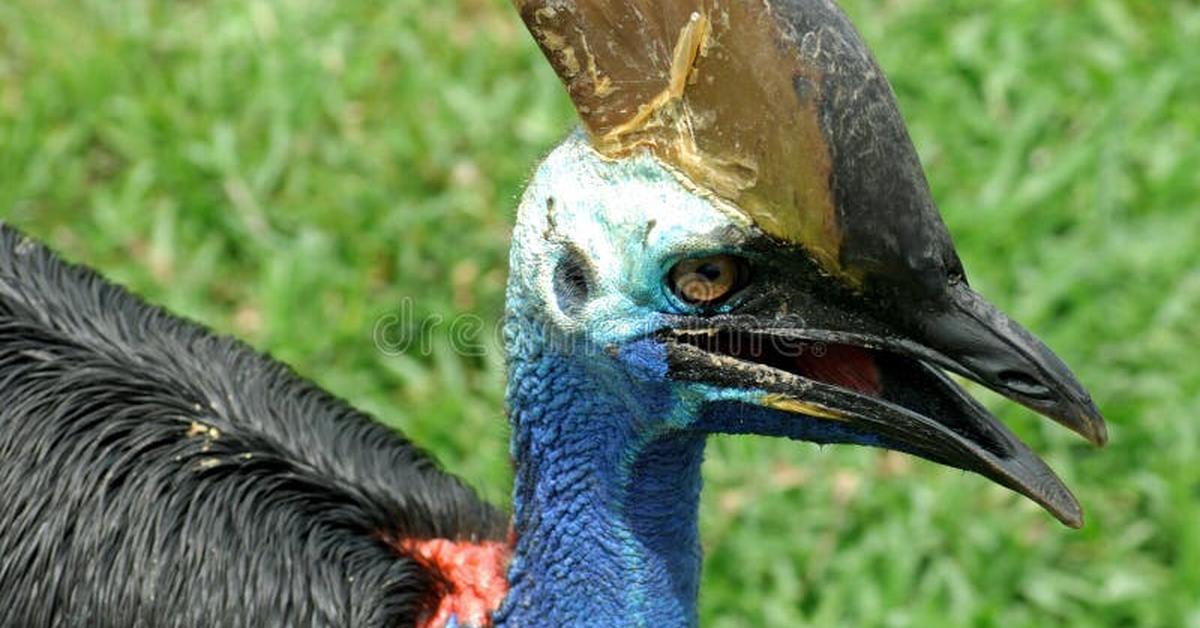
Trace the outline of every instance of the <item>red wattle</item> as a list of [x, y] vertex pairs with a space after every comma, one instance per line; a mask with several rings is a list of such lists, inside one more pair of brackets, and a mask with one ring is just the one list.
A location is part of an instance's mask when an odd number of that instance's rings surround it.
[[497, 541], [477, 543], [452, 541], [445, 539], [406, 539], [392, 542], [398, 550], [437, 572], [447, 587], [436, 608], [419, 622], [418, 628], [442, 628], [455, 616], [459, 625], [480, 628], [491, 626], [491, 614], [498, 609], [508, 591], [506, 572], [512, 550], [508, 543]]

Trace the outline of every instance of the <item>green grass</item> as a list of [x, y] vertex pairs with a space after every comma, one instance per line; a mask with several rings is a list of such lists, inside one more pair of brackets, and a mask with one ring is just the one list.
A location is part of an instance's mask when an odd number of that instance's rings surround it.
[[[1062, 528], [1032, 505], [978, 478], [887, 453], [750, 439], [722, 439], [710, 450], [702, 519], [707, 561], [701, 606], [706, 625], [1200, 626], [1200, 324], [1200, 4], [1183, 0], [849, 0], [845, 3], [893, 81], [942, 209], [976, 287], [1048, 341], [1088, 384], [1111, 423], [1112, 445], [1096, 452], [1054, 425], [987, 395], [988, 402], [1063, 474], [1088, 510], [1088, 526], [1079, 533]], [[178, 312], [246, 339], [420, 441], [493, 500], [506, 503], [509, 483], [500, 355], [458, 356], [442, 334], [431, 355], [385, 355], [372, 342], [375, 323], [410, 298], [418, 315], [476, 314], [492, 321], [501, 313], [508, 232], [517, 195], [530, 168], [568, 129], [574, 117], [562, 91], [505, 1], [359, 3], [324, 0], [6, 0], [0, 3], [0, 216]]]

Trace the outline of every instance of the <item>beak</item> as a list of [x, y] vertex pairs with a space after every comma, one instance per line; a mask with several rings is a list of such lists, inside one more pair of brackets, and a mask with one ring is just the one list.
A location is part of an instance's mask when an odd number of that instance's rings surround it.
[[[1081, 527], [1084, 518], [1079, 503], [1055, 473], [1007, 428], [942, 371], [955, 371], [1061, 422], [1099, 445], [1107, 439], [1104, 423], [1091, 399], [1061, 360], [1043, 344], [961, 283], [949, 286], [943, 307], [891, 305], [887, 319], [869, 314], [872, 308], [841, 299], [842, 305], [823, 311], [829, 324], [793, 320], [780, 312], [798, 311], [769, 297], [753, 300], [745, 309], [759, 312], [675, 321], [658, 339], [666, 345], [671, 378], [754, 393], [745, 398], [782, 414], [785, 423], [824, 422], [825, 429], [796, 436], [797, 430], [725, 427], [725, 431], [776, 433], [817, 441], [870, 444], [909, 453], [938, 463], [978, 473], [1033, 500], [1069, 527]], [[818, 300], [830, 304], [830, 294]]]
[[946, 310], [930, 318], [928, 323], [920, 328], [926, 346], [935, 348], [928, 357], [942, 366], [974, 380], [1060, 423], [1098, 446], [1106, 445], [1108, 437], [1104, 420], [1090, 396], [1063, 361], [1038, 339], [961, 282], [947, 292], [950, 305]]
[[[734, 389], [765, 407], [838, 425], [817, 437], [879, 444], [984, 475], [1035, 500], [1069, 526], [1081, 525], [1081, 509], [1066, 487], [1025, 445], [943, 374], [942, 368], [975, 380], [1063, 424], [1100, 446], [1108, 438], [1099, 412], [1068, 368], [1044, 345], [969, 289], [950, 237], [941, 220], [889, 84], [847, 17], [829, 0], [794, 0], [782, 3], [639, 0], [552, 1], [514, 0], [519, 12], [570, 93], [595, 149], [612, 160], [646, 151], [704, 192], [727, 201], [767, 236], [763, 268], [766, 280], [731, 315], [674, 320], [658, 340], [666, 344], [672, 377]], [[803, 312], [805, 321], [794, 321], [787, 312]]]

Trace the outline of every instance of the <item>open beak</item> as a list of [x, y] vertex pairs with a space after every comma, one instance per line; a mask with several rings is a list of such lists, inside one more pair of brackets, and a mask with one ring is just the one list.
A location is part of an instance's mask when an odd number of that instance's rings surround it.
[[[612, 160], [647, 152], [700, 190], [724, 201], [766, 235], [772, 281], [733, 316], [673, 321], [659, 339], [666, 344], [673, 378], [760, 392], [760, 405], [835, 423], [850, 442], [872, 442], [980, 473], [1037, 501], [1069, 526], [1081, 525], [1081, 509], [1066, 487], [1024, 444], [942, 373], [941, 368], [964, 375], [1067, 426], [1099, 446], [1108, 438], [1100, 414], [1068, 368], [1043, 344], [970, 290], [887, 80], [847, 17], [829, 0], [794, 0], [784, 3], [636, 0], [514, 0], [519, 12], [567, 88], [595, 149]], [[787, 312], [803, 312], [804, 323], [788, 323]], [[795, 263], [788, 263], [788, 246], [796, 249]]]
[[[1084, 518], [1078, 502], [1056, 474], [1006, 427], [941, 371], [954, 370], [1064, 423], [1100, 445], [1107, 436], [1098, 411], [1065, 365], [1044, 345], [964, 286], [953, 288], [964, 306], [945, 308], [935, 314], [921, 308], [928, 321], [919, 340], [914, 334], [882, 333], [862, 315], [840, 317], [860, 324], [844, 324], [837, 328], [790, 322], [784, 317], [733, 315], [681, 321], [659, 335], [667, 348], [672, 379], [758, 392], [756, 403], [778, 411], [834, 423], [846, 442], [872, 443], [980, 474], [1032, 499], [1069, 527], [1080, 527]], [[897, 321], [904, 313], [892, 311]]]

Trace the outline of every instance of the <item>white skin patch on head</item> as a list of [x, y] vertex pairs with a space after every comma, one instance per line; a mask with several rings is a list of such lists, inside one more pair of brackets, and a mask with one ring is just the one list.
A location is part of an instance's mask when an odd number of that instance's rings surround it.
[[[594, 151], [582, 134], [577, 133], [554, 150], [539, 167], [522, 200], [513, 239], [511, 290], [519, 290], [527, 301], [537, 301], [561, 328], [586, 332], [600, 341], [620, 341], [637, 335], [654, 314], [671, 307], [663, 294], [664, 277], [674, 262], [685, 258], [731, 250], [758, 232], [744, 216], [708, 196], [691, 191], [673, 173], [648, 154], [617, 160], [606, 159]], [[555, 266], [569, 250], [582, 257], [589, 269], [592, 285], [588, 303], [568, 318], [555, 305], [553, 277]]]

